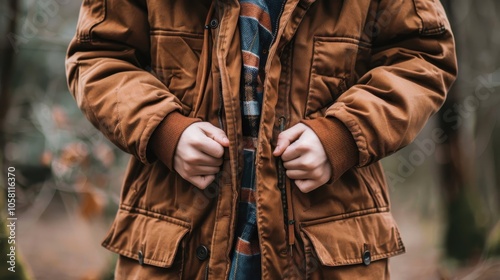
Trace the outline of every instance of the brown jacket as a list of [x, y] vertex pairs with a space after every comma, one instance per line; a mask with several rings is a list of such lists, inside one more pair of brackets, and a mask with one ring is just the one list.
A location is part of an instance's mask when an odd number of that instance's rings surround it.
[[[413, 140], [431, 115], [439, 109], [456, 75], [456, 62], [453, 37], [442, 6], [437, 0], [363, 0], [351, 1], [329, 0], [288, 0], [283, 10], [275, 43], [269, 50], [256, 166], [256, 198], [263, 279], [303, 278], [331, 279], [338, 268], [387, 258], [405, 251], [389, 208], [388, 189], [379, 160], [402, 148]], [[119, 210], [103, 246], [129, 260], [126, 266], [142, 267], [141, 274], [127, 277], [143, 278], [222, 279], [228, 277], [230, 254], [233, 245], [242, 160], [240, 93], [241, 52], [238, 26], [239, 4], [237, 0], [194, 1], [174, 0], [85, 0], [82, 7], [76, 35], [68, 50], [67, 72], [70, 89], [83, 113], [112, 142], [132, 156], [123, 185]], [[310, 193], [302, 193], [286, 177], [288, 215], [293, 222], [285, 226], [280, 190], [277, 163], [272, 154], [280, 128], [280, 121], [288, 128], [302, 121], [314, 130], [323, 144], [333, 168], [333, 176], [327, 184]], [[207, 121], [225, 130], [230, 142], [222, 169], [215, 182], [205, 190], [199, 190], [180, 177], [171, 167], [178, 138], [187, 126], [198, 120]], [[124, 262], [119, 264], [117, 272], [126, 271]]]

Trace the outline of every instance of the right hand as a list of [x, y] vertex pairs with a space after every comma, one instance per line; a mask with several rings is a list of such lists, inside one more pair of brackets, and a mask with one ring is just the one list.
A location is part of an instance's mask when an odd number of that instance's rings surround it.
[[204, 189], [215, 180], [215, 175], [218, 173], [223, 162], [224, 147], [229, 147], [229, 141], [224, 131], [207, 122], [198, 122], [192, 124], [185, 129], [178, 142], [174, 156], [174, 168], [180, 176], [200, 189]]

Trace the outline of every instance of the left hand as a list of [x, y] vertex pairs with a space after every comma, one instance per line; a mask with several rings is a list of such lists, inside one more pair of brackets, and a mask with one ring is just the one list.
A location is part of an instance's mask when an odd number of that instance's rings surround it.
[[314, 131], [303, 123], [300, 123], [280, 133], [278, 137], [277, 145], [273, 153], [274, 156], [281, 156], [284, 166], [287, 170], [286, 173], [289, 178], [295, 180], [295, 184], [303, 193], [307, 193], [321, 186], [330, 180], [332, 173], [332, 168], [322, 144]]

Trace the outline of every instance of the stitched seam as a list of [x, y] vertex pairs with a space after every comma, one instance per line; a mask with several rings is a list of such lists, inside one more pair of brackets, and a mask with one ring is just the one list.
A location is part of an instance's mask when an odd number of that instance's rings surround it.
[[104, 21], [106, 17], [107, 11], [106, 6], [107, 8], [106, 1], [102, 0], [102, 4], [103, 14], [94, 22], [86, 32], [79, 32], [78, 35], [78, 41], [84, 43], [88, 43], [93, 41], [92, 38], [92, 33], [93, 29]]
[[350, 218], [365, 216], [375, 214], [388, 213], [390, 208], [386, 207], [376, 207], [372, 208], [344, 213], [342, 214], [329, 217], [316, 219], [311, 221], [301, 222], [300, 226], [303, 227], [307, 227], [330, 222], [333, 222]]
[[121, 117], [119, 107], [120, 102], [119, 97], [118, 89], [119, 88], [115, 89], [115, 96], [114, 109], [117, 120], [115, 125], [118, 129], [118, 134], [123, 146], [124, 147], [128, 149], [128, 146], [124, 136], [122, 132], [123, 130], [121, 119]]
[[151, 28], [149, 34], [155, 36], [183, 36], [196, 39], [203, 39], [205, 34], [201, 33], [189, 32], [176, 30], [172, 30], [155, 28]]
[[168, 216], [162, 213], [150, 210], [142, 209], [143, 208], [138, 208], [121, 204], [123, 205], [119, 209], [127, 211], [131, 214], [139, 214], [148, 217], [156, 218], [170, 223], [173, 224], [181, 226], [189, 230], [191, 229], [191, 225], [189, 223], [170, 216]]
[[[327, 263], [324, 264], [327, 266], [338, 266], [352, 264], [359, 264], [363, 262], [363, 258], [350, 258], [352, 259], [347, 259], [339, 262]], [[404, 252], [403, 248], [398, 250], [387, 253], [384, 253], [371, 256], [371, 260], [374, 261], [387, 258], [396, 255], [403, 253]]]

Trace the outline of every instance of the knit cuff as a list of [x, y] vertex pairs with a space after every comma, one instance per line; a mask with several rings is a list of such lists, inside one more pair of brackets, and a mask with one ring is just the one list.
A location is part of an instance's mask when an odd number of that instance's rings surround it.
[[325, 152], [332, 167], [332, 174], [331, 181], [333, 182], [337, 180], [348, 170], [358, 164], [358, 158], [359, 158], [357, 146], [351, 133], [345, 125], [338, 119], [332, 117], [330, 118], [322, 117], [311, 120], [303, 120], [302, 122], [312, 129], [316, 134], [320, 140], [324, 148]]
[[173, 170], [173, 162], [174, 156], [178, 142], [182, 134], [187, 127], [196, 122], [200, 121], [199, 119], [187, 117], [176, 111], [174, 111], [166, 116], [162, 122], [158, 126], [152, 136], [149, 145], [149, 150], [171, 170]]

